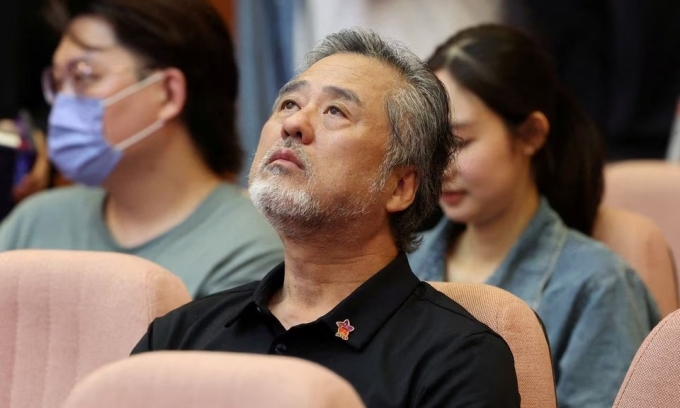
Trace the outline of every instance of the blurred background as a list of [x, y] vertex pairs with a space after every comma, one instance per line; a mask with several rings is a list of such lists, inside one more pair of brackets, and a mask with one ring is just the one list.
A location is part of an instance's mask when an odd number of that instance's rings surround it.
[[[672, 135], [680, 93], [680, 1], [668, 0], [425, 0], [212, 0], [228, 23], [237, 45], [241, 77], [239, 112], [240, 134], [248, 156], [255, 150], [261, 127], [269, 113], [278, 88], [292, 77], [304, 53], [323, 36], [345, 27], [362, 26], [407, 43], [420, 57], [427, 58], [436, 45], [461, 28], [484, 22], [503, 22], [524, 29], [539, 39], [553, 57], [563, 81], [569, 86], [606, 136], [607, 156], [610, 161], [637, 158], [676, 158], [680, 153], [680, 140], [673, 157]], [[44, 22], [41, 10], [47, 0], [2, 0], [0, 17], [0, 118], [30, 118], [30, 128], [44, 131], [48, 110], [41, 94], [40, 73], [49, 63], [58, 38]], [[53, 171], [47, 182], [52, 185], [60, 181]]]

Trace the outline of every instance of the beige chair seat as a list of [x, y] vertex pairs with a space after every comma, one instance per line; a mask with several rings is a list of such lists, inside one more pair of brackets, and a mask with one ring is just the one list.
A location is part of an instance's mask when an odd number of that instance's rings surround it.
[[614, 408], [680, 408], [680, 310], [672, 313], [659, 323], [647, 337], [639, 349], [633, 360], [615, 401]]
[[602, 206], [599, 211], [593, 233], [593, 238], [603, 243], [624, 259], [636, 270], [655, 298], [663, 317], [679, 308], [677, 286], [673, 260], [671, 256], [669, 247], [659, 227], [648, 217], [623, 209], [606, 206]]
[[[672, 251], [673, 256], [677, 262], [680, 258], [680, 164], [651, 160], [639, 160], [637, 161], [626, 161], [608, 165], [605, 170], [605, 194], [603, 200], [604, 204], [626, 209], [646, 216], [653, 220], [660, 228]], [[680, 293], [680, 279], [676, 279], [678, 286], [678, 293]]]
[[314, 363], [290, 357], [220, 352], [189, 351], [173, 352], [166, 351], [141, 354], [109, 365], [96, 371], [76, 386], [63, 408], [185, 408], [189, 407], [220, 408], [364, 408], [360, 398], [348, 382], [326, 368]]

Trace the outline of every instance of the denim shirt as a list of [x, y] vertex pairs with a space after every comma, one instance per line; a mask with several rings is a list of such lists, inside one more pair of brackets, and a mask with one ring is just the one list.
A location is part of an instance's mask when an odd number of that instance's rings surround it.
[[[507, 290], [527, 302], [543, 320], [550, 344], [557, 385], [557, 395], [560, 408], [610, 408], [634, 356], [645, 337], [659, 321], [659, 312], [651, 294], [632, 268], [603, 245], [574, 230], [569, 229], [543, 198], [538, 210], [507, 256], [486, 283]], [[425, 281], [440, 281], [445, 277], [447, 248], [454, 226], [448, 219], [444, 218], [430, 231], [424, 233], [421, 247], [408, 257], [415, 274]]]

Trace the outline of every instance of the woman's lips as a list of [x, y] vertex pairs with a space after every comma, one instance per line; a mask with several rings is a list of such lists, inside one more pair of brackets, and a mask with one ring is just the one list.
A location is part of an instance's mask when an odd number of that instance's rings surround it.
[[466, 193], [461, 190], [457, 190], [459, 191], [444, 191], [441, 196], [441, 201], [448, 205], [457, 205], [464, 197]]

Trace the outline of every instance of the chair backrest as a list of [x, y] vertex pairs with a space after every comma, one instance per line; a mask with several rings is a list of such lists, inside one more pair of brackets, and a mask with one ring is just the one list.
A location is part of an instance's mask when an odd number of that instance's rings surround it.
[[153, 319], [189, 301], [190, 296], [179, 278], [155, 264], [134, 256], [112, 253], [68, 251], [22, 250], [0, 253], [0, 368], [0, 408], [59, 408], [74, 384], [94, 370], [110, 362], [126, 357], [145, 332]]
[[680, 309], [669, 315], [656, 326], [643, 342], [633, 360], [615, 401], [614, 408], [639, 408], [643, 407], [666, 408], [675, 408], [680, 407]]
[[605, 194], [603, 200], [604, 204], [627, 209], [651, 218], [662, 230], [676, 260], [680, 259], [680, 218], [677, 213], [680, 206], [680, 164], [652, 160], [646, 161], [642, 160], [615, 163], [607, 166], [605, 170]]
[[484, 284], [462, 283], [428, 282], [435, 288], [457, 302], [476, 318], [505, 339], [513, 354], [521, 399], [521, 408], [556, 408], [556, 398], [555, 383], [549, 345], [542, 323], [533, 310], [523, 301], [511, 293], [499, 288]]
[[109, 365], [96, 371], [76, 386], [62, 408], [182, 408], [191, 407], [214, 408], [363, 408], [360, 397], [348, 382], [329, 370], [315, 363], [290, 357], [220, 352], [192, 351], [167, 351], [141, 354]]
[[663, 317], [679, 308], [677, 278], [675, 274], [674, 262], [671, 256], [669, 247], [659, 227], [650, 219], [642, 215], [622, 209], [606, 206], [600, 206], [593, 233], [593, 238], [599, 240], [624, 259], [635, 269], [652, 293]]

